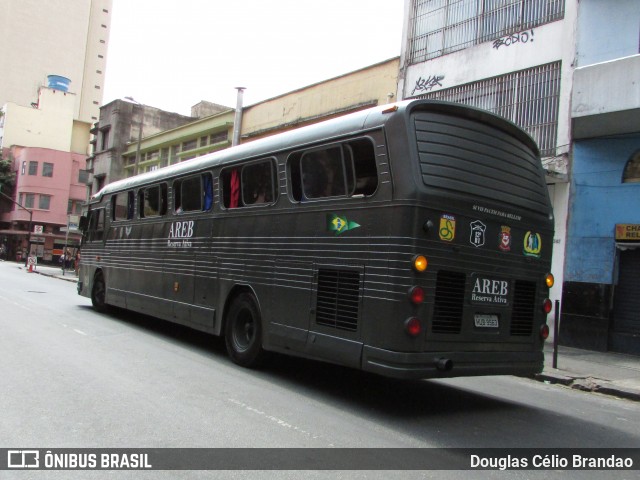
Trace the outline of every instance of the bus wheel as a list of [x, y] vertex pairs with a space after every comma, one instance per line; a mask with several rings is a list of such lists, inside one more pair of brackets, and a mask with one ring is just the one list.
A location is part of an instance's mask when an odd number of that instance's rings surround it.
[[99, 312], [104, 313], [108, 311], [108, 306], [105, 302], [106, 294], [106, 288], [103, 275], [101, 272], [98, 272], [95, 277], [91, 295], [92, 304], [95, 310]]
[[254, 294], [245, 292], [234, 298], [227, 314], [225, 330], [225, 341], [228, 354], [234, 363], [249, 368], [256, 367], [260, 364], [264, 356], [264, 352], [262, 348], [262, 328], [260, 312]]

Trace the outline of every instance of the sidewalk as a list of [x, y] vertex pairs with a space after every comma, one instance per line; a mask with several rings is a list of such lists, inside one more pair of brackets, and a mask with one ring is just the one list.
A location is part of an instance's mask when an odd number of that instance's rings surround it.
[[537, 380], [555, 384], [561, 384], [576, 389], [610, 395], [640, 402], [640, 356], [629, 355], [611, 352], [599, 352], [558, 346], [558, 354], [557, 369], [552, 368], [553, 360], [553, 346], [551, 342], [547, 342], [544, 349], [545, 357], [545, 366], [543, 372], [535, 376]]
[[[69, 270], [65, 270], [64, 275], [61, 267], [46, 265], [37, 265], [33, 273], [37, 273], [46, 276], [53, 277], [72, 282], [77, 282], [78, 280], [73, 269]], [[22, 267], [26, 272], [28, 269], [22, 265]]]
[[[553, 362], [553, 345], [550, 340], [545, 343], [545, 366], [543, 372], [535, 376], [536, 380], [554, 384], [559, 384], [576, 389], [610, 395], [640, 402], [640, 356], [629, 355], [610, 352], [605, 353], [560, 346], [558, 350], [557, 369], [552, 368]], [[74, 270], [66, 271], [63, 276], [61, 268], [52, 266], [37, 266], [35, 273], [52, 277], [71, 282], [78, 282]], [[26, 269], [22, 264], [21, 268]]]

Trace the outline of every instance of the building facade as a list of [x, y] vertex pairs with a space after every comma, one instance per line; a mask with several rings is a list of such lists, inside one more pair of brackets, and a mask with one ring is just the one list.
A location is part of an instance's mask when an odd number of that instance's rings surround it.
[[76, 92], [76, 103], [74, 107], [74, 118], [90, 125], [97, 121], [102, 100], [111, 21], [112, 0], [57, 0], [53, 2], [34, 0], [6, 0], [0, 3], [0, 17], [3, 21], [0, 30], [0, 64], [3, 68], [0, 77], [0, 107], [9, 101], [21, 105], [29, 105], [37, 101], [38, 88], [47, 85], [47, 76], [52, 74], [64, 77], [71, 81], [70, 91]]
[[[92, 174], [87, 193], [88, 197], [98, 191], [105, 185], [114, 181], [134, 174], [135, 160], [138, 142], [148, 136], [192, 122], [195, 118], [165, 111], [156, 108], [119, 99], [111, 102], [100, 108], [99, 121], [95, 123], [91, 131], [93, 135], [91, 141], [93, 153], [87, 160], [87, 168]], [[133, 145], [134, 156], [130, 166], [128, 161], [123, 161], [123, 154]], [[140, 152], [143, 159], [143, 166], [139, 173], [145, 170], [147, 152], [146, 146]]]
[[[404, 98], [434, 98], [470, 104], [504, 116], [525, 129], [539, 144], [546, 171], [547, 184], [554, 208], [555, 228], [553, 267], [556, 285], [551, 291], [553, 299], [563, 301], [560, 341], [580, 347], [606, 349], [607, 337], [603, 332], [610, 330], [612, 304], [616, 278], [626, 276], [614, 238], [615, 224], [637, 224], [637, 214], [630, 214], [625, 206], [638, 201], [633, 180], [623, 181], [623, 170], [633, 170], [636, 126], [621, 130], [622, 124], [637, 125], [638, 117], [631, 99], [639, 100], [636, 65], [638, 49], [638, 1], [609, 2], [597, 0], [405, 0], [405, 21], [397, 96]], [[622, 134], [627, 137], [610, 139], [603, 148], [604, 136]], [[614, 118], [619, 126], [607, 133]], [[607, 175], [618, 178], [618, 184], [613, 185]], [[617, 65], [595, 66], [612, 60]], [[592, 84], [593, 78], [603, 74], [598, 83]], [[601, 154], [609, 153], [607, 161]]]
[[567, 236], [566, 262], [561, 331], [561, 342], [575, 347], [640, 354], [640, 216], [640, 72], [640, 57], [638, 43], [640, 36], [640, 2], [633, 0], [615, 1], [615, 7], [603, 0], [581, 0], [578, 14], [577, 29], [576, 68], [574, 72], [571, 111], [573, 148], [572, 153], [571, 192]]
[[110, 27], [112, 0], [58, 0], [54, 2], [42, 2], [34, 0], [7, 0], [0, 3], [0, 17], [3, 21], [0, 31], [0, 63], [2, 67], [0, 78], [0, 147], [3, 158], [11, 160], [17, 180], [12, 192], [3, 191], [12, 199], [0, 198], [0, 239], [16, 257], [29, 253], [40, 261], [55, 261], [66, 241], [75, 246], [79, 238], [76, 233], [66, 233], [71, 216], [79, 212], [81, 203], [86, 200], [86, 183], [89, 177], [85, 164], [89, 147], [91, 125], [97, 121], [102, 100]]
[[4, 197], [0, 202], [0, 237], [12, 258], [19, 259], [27, 255], [37, 257], [38, 261], [51, 262], [57, 260], [66, 245], [74, 249], [78, 246], [80, 236], [75, 232], [68, 233], [69, 216], [79, 214], [86, 197], [86, 183], [88, 179], [86, 168], [86, 148], [89, 138], [83, 122], [74, 121], [76, 95], [65, 91], [41, 86], [38, 97], [37, 108], [9, 103], [5, 105], [0, 121], [3, 133], [2, 142], [2, 157], [11, 161], [15, 175], [15, 185], [11, 194], [15, 203], [8, 202]]
[[[173, 118], [175, 125], [171, 126], [167, 120], [172, 114], [151, 107], [138, 105], [118, 100], [101, 108], [100, 120], [93, 129], [94, 154], [87, 163], [93, 173], [92, 192], [97, 192], [102, 186], [119, 179], [198, 157], [214, 151], [230, 147], [233, 139], [235, 110], [224, 106], [204, 101], [192, 107], [192, 117]], [[380, 104], [394, 100], [399, 58], [396, 57], [365, 68], [314, 84], [243, 108], [240, 141], [245, 142]], [[143, 135], [138, 142], [139, 128], [141, 119]]]

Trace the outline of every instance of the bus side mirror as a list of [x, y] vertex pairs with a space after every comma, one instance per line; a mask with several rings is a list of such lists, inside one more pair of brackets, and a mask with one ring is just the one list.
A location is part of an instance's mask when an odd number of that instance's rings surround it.
[[79, 220], [79, 225], [78, 227], [80, 231], [85, 232], [87, 228], [88, 224], [88, 220], [87, 216], [81, 216]]

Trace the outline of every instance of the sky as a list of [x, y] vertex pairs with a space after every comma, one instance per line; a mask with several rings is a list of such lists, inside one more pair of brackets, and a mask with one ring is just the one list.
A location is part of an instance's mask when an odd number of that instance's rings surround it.
[[106, 71], [103, 104], [130, 96], [140, 103], [189, 116], [191, 106], [204, 100], [235, 108], [237, 95], [236, 87], [245, 87], [243, 102], [246, 106], [395, 57], [400, 56], [404, 0], [181, 0], [176, 2], [152, 0], [113, 0], [112, 15]]

